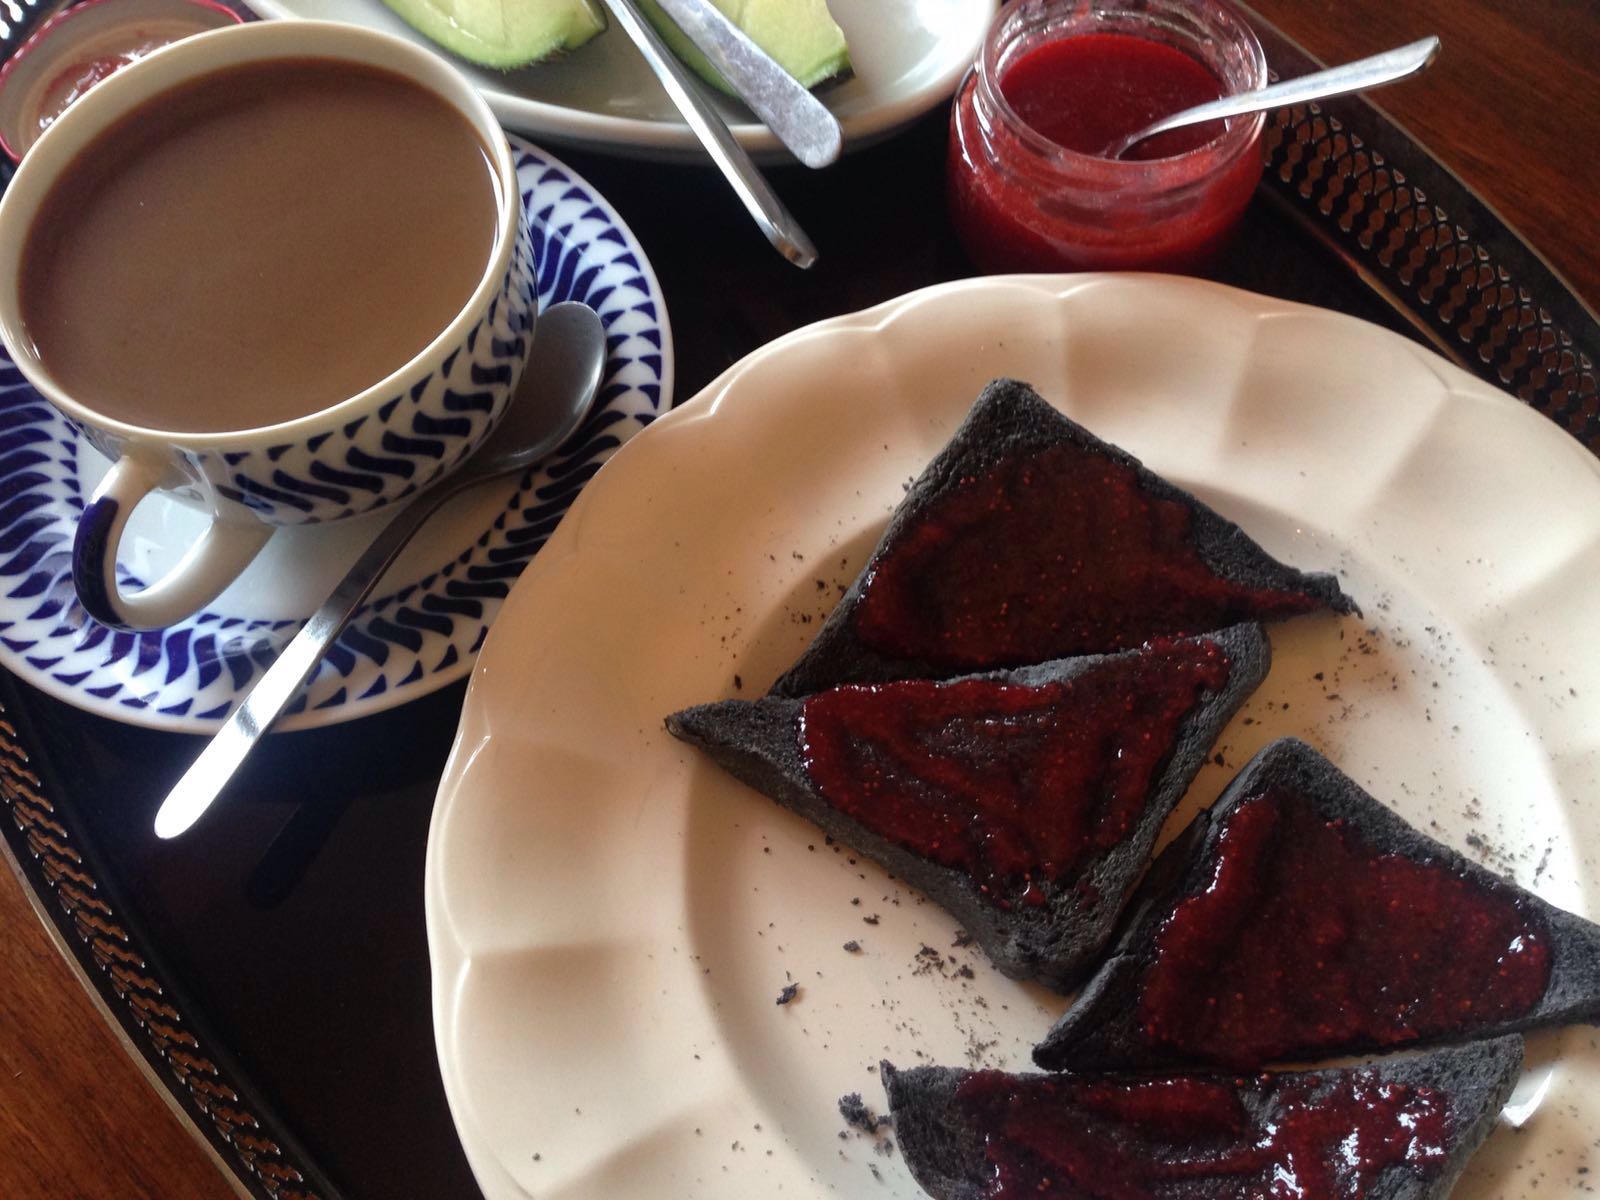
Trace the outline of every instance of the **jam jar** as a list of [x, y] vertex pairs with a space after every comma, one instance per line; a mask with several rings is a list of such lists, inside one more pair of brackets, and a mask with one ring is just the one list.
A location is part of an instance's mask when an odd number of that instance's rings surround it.
[[981, 269], [990, 272], [1107, 269], [1203, 272], [1217, 261], [1260, 180], [1262, 113], [1170, 131], [1137, 145], [1121, 160], [1104, 155], [1110, 142], [1191, 105], [1264, 86], [1269, 81], [1262, 47], [1242, 17], [1222, 0], [1018, 0], [998, 12], [978, 59], [961, 83], [953, 109], [947, 180], [952, 218], [969, 258]]

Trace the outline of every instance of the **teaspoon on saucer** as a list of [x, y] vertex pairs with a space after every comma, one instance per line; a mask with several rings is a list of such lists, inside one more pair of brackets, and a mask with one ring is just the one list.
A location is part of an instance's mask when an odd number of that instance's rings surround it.
[[1113, 160], [1123, 157], [1134, 145], [1160, 133], [1210, 121], [1377, 88], [1420, 72], [1434, 60], [1440, 48], [1440, 38], [1431, 36], [1406, 45], [1333, 68], [1195, 106], [1158, 121], [1110, 144], [1102, 155]]
[[476, 455], [455, 475], [405, 508], [386, 526], [239, 705], [162, 802], [154, 822], [155, 833], [164, 840], [182, 834], [200, 818], [223, 791], [265, 733], [289, 705], [308, 676], [409, 540], [445, 501], [492, 478], [529, 469], [568, 438], [587, 416], [601, 382], [607, 349], [604, 329], [593, 311], [579, 302], [556, 304], [539, 317], [525, 377], [503, 421]]

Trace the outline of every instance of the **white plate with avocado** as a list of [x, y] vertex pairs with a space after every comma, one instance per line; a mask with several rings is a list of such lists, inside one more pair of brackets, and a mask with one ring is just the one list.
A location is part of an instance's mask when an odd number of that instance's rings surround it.
[[[604, 20], [593, 0], [510, 0], [515, 15], [506, 0], [397, 0], [415, 20], [484, 60], [549, 53], [541, 62], [509, 70], [481, 66], [455, 55], [454, 62], [475, 82], [505, 127], [546, 141], [659, 159], [695, 159], [704, 152], [628, 38], [615, 26], [594, 32]], [[748, 30], [763, 20], [777, 32], [766, 48], [782, 59], [789, 50], [800, 57], [791, 69], [801, 78], [821, 72], [816, 92], [841, 121], [847, 151], [885, 137], [948, 98], [976, 56], [998, 0], [826, 0], [847, 48], [841, 57], [811, 19], [797, 23], [787, 15], [797, 0], [718, 0]], [[388, 31], [424, 45], [437, 45], [381, 0], [250, 0], [252, 8], [265, 17], [334, 20]], [[716, 100], [738, 140], [756, 157], [777, 162], [788, 158], [768, 129], [735, 100], [718, 96]], [[472, 38], [461, 32], [468, 24], [499, 29], [497, 37]]]

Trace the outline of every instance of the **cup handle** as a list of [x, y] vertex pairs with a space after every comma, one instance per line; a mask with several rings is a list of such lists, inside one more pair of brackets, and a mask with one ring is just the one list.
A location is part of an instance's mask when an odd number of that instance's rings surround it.
[[228, 521], [214, 515], [208, 528], [165, 576], [133, 594], [121, 591], [116, 576], [117, 551], [129, 516], [148, 493], [159, 487], [167, 473], [164, 462], [131, 455], [120, 458], [97, 487], [79, 521], [73, 546], [72, 575], [78, 598], [89, 615], [102, 624], [122, 629], [149, 630], [174, 625], [216, 597], [237, 577], [271, 537], [272, 528], [257, 521]]

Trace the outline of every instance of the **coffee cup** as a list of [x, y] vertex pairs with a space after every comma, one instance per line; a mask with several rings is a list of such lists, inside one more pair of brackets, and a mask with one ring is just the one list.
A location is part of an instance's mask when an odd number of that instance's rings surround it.
[[[97, 621], [125, 629], [160, 629], [196, 612], [233, 582], [279, 526], [339, 520], [404, 499], [458, 467], [487, 438], [515, 391], [533, 335], [536, 303], [532, 241], [505, 135], [477, 91], [440, 57], [390, 35], [330, 22], [288, 21], [240, 25], [180, 41], [116, 73], [78, 101], [30, 149], [0, 203], [0, 336], [23, 375], [113, 464], [81, 514], [73, 549], [73, 578], [82, 607]], [[312, 107], [328, 167], [293, 182], [291, 211], [267, 213], [263, 228], [230, 228], [235, 212], [211, 212], [215, 227], [182, 212], [204, 189], [185, 179], [167, 200], [177, 232], [153, 233], [147, 262], [67, 211], [59, 199], [144, 172], [165, 185], [163, 153], [211, 162], [183, 139], [205, 135], [214, 111], [247, 111], [268, 124], [250, 130], [252, 152], [279, 131], [292, 149], [279, 98]], [[210, 525], [167, 576], [130, 592], [119, 577], [116, 554], [129, 514], [154, 491], [208, 512]], [[349, 116], [407, 106], [385, 146], [342, 135], [340, 97], [360, 91]], [[388, 155], [442, 177], [391, 211], [382, 185]], [[327, 248], [294, 240], [331, 206], [346, 223]], [[427, 244], [388, 245], [386, 222], [408, 219]], [[95, 160], [105, 146], [144, 140], [127, 152], [103, 172]], [[271, 279], [272, 295], [253, 294], [255, 282], [291, 256], [296, 268]], [[220, 195], [240, 181], [236, 165], [218, 169]], [[144, 192], [129, 192], [143, 233]], [[454, 140], [457, 124], [472, 135], [476, 151]], [[162, 143], [163, 121], [174, 127], [175, 150]], [[298, 248], [280, 255], [275, 237]], [[192, 109], [198, 133], [181, 123]], [[227, 87], [222, 105], [208, 92]]]

